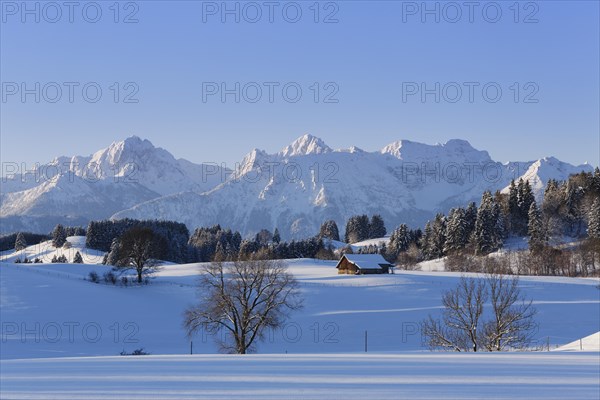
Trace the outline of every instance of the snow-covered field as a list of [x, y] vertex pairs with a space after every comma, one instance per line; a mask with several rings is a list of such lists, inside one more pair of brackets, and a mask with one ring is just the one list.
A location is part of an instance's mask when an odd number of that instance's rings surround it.
[[[0, 266], [2, 338], [2, 359], [70, 356], [117, 355], [123, 350], [130, 351], [142, 347], [154, 354], [187, 354], [191, 345], [181, 326], [183, 310], [195, 301], [196, 292], [194, 284], [200, 264], [164, 266], [149, 286], [124, 287], [92, 283], [83, 279], [93, 270], [101, 275], [110, 269], [100, 265], [54, 264], [4, 264]], [[418, 329], [419, 322], [429, 314], [439, 313], [441, 293], [457, 284], [460, 274], [425, 272], [399, 272], [394, 275], [368, 276], [336, 276], [335, 262], [308, 260], [294, 260], [289, 262], [290, 269], [301, 283], [305, 301], [304, 309], [294, 314], [283, 330], [274, 333], [258, 349], [260, 353], [335, 353], [364, 351], [364, 332], [368, 331], [369, 351], [424, 351]], [[527, 296], [532, 298], [539, 312], [537, 319], [540, 325], [537, 336], [540, 346], [550, 341], [551, 349], [600, 331], [600, 292], [597, 279], [580, 279], [549, 277], [522, 277], [521, 285]], [[217, 351], [211, 337], [201, 335], [193, 339], [195, 353], [213, 353]]]
[[144, 399], [328, 399], [536, 399], [598, 399], [600, 395], [599, 376], [600, 372], [599, 353], [520, 353], [516, 354], [355, 354], [250, 355], [244, 356], [209, 355], [76, 358], [2, 361], [1, 398], [20, 399], [113, 399], [117, 398]]
[[[201, 334], [193, 338], [193, 356], [189, 356], [191, 344], [182, 327], [182, 312], [196, 300], [194, 284], [201, 264], [165, 265], [148, 286], [126, 287], [92, 283], [84, 279], [93, 270], [101, 275], [110, 270], [106, 266], [82, 264], [26, 264], [0, 263], [1, 376], [1, 398], [96, 398], [147, 397], [230, 398], [298, 398], [362, 398], [369, 394], [374, 398], [478, 398], [494, 392], [494, 398], [598, 398], [600, 353], [597, 335], [581, 341], [584, 352], [580, 351], [580, 339], [600, 331], [600, 280], [551, 277], [521, 277], [521, 288], [538, 309], [537, 345], [541, 348], [549, 342], [551, 349], [574, 343], [562, 349], [569, 351], [469, 355], [431, 353], [422, 346], [417, 324], [428, 315], [439, 313], [441, 293], [457, 284], [460, 274], [428, 272], [398, 272], [394, 275], [366, 276], [337, 275], [334, 261], [291, 260], [288, 267], [300, 282], [305, 301], [304, 308], [294, 314], [282, 330], [274, 333], [258, 346], [259, 355], [242, 357], [219, 355], [211, 337]], [[142, 347], [152, 356], [132, 357], [117, 356], [122, 351], [130, 352]], [[84, 251], [82, 241], [73, 238], [73, 248]], [[368, 334], [368, 355], [364, 354], [366, 330]], [[24, 253], [35, 255], [34, 248], [27, 248]], [[11, 261], [15, 255], [4, 254]]]

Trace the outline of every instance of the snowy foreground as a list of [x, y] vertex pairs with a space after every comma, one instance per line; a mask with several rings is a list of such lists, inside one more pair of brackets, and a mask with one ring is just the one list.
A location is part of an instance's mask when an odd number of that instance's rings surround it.
[[405, 354], [273, 355], [226, 356], [222, 355], [111, 357], [19, 360], [2, 361], [1, 397], [13, 399], [111, 399], [115, 398], [192, 399], [324, 399], [475, 399], [489, 398], [500, 399], [600, 399], [600, 353], [515, 353], [510, 354]]
[[[461, 274], [428, 272], [400, 272], [394, 275], [364, 276], [336, 275], [335, 262], [312, 260], [289, 260], [289, 269], [299, 281], [304, 299], [304, 308], [293, 315], [283, 329], [268, 336], [257, 348], [259, 354], [243, 356], [219, 355], [213, 338], [203, 333], [193, 338], [193, 355], [189, 355], [192, 344], [182, 328], [182, 312], [196, 300], [195, 284], [201, 264], [165, 265], [149, 285], [128, 287], [92, 283], [84, 279], [93, 270], [101, 276], [110, 268], [95, 264], [102, 255], [83, 248], [83, 238], [69, 238], [75, 251], [81, 251], [87, 264], [13, 264], [16, 254], [5, 253], [0, 264], [0, 399], [213, 398], [368, 398], [375, 399], [398, 398], [423, 399], [451, 398], [470, 399], [491, 398], [600, 399], [600, 280], [553, 277], [521, 277], [520, 287], [538, 310], [535, 349], [540, 351], [493, 354], [431, 353], [424, 347], [419, 332], [419, 323], [430, 314], [439, 316], [442, 292], [456, 286]], [[21, 252], [30, 257], [50, 258], [63, 250], [31, 247]], [[118, 355], [141, 348], [152, 355], [136, 357]], [[368, 334], [368, 353], [364, 354], [366, 330]]]

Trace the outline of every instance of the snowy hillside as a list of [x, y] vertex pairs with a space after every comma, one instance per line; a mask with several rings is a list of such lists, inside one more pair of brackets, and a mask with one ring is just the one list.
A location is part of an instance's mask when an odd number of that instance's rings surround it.
[[16, 251], [12, 250], [0, 252], [0, 261], [13, 263], [17, 260], [23, 261], [26, 257], [30, 261], [38, 259], [43, 263], [49, 263], [55, 257], [65, 256], [69, 262], [72, 262], [77, 252], [79, 252], [85, 264], [101, 264], [104, 256], [104, 252], [99, 251], [86, 248], [85, 245], [86, 240], [85, 236], [71, 236], [66, 239], [70, 246], [58, 248], [53, 247], [51, 240], [45, 241], [35, 245], [31, 245], [22, 250]]
[[358, 214], [382, 214], [389, 231], [401, 223], [420, 227], [438, 211], [447, 212], [451, 207], [479, 200], [483, 191], [506, 189], [511, 179], [522, 177], [530, 180], [539, 197], [548, 179], [564, 180], [572, 173], [592, 170], [590, 165], [573, 166], [552, 158], [528, 162], [512, 162], [504, 164], [492, 160], [487, 152], [475, 149], [466, 141], [454, 139], [444, 144], [429, 145], [407, 141], [394, 142], [375, 152], [368, 152], [355, 147], [333, 150], [320, 139], [310, 135], [304, 135], [277, 153], [269, 154], [256, 148], [246, 155], [235, 171], [225, 171], [213, 165], [194, 164], [185, 160], [178, 160], [165, 150], [135, 136], [116, 143], [87, 157], [60, 157], [26, 174], [18, 174], [3, 180], [0, 195], [0, 218], [3, 232], [22, 230], [34, 230], [46, 233], [58, 222], [73, 221], [83, 224], [92, 219], [133, 217], [142, 219], [155, 218], [185, 222], [190, 229], [217, 223], [249, 235], [263, 229], [279, 228], [283, 239], [302, 238], [314, 235], [324, 220], [334, 219], [342, 230], [348, 217]]
[[[20, 264], [0, 263], [1, 323], [17, 324], [18, 330], [2, 343], [1, 357], [6, 359], [69, 356], [117, 355], [123, 350], [130, 351], [142, 347], [154, 354], [189, 354], [190, 343], [182, 327], [182, 311], [196, 300], [195, 284], [200, 264], [193, 264], [164, 266], [150, 285], [139, 287], [126, 287], [92, 283], [83, 279], [93, 270], [101, 276], [110, 269], [102, 265], [72, 264]], [[364, 330], [368, 331], [370, 352], [426, 351], [417, 332], [419, 322], [429, 314], [437, 315], [440, 311], [442, 293], [457, 284], [460, 274], [449, 273], [399, 272], [395, 275], [361, 276], [336, 275], [335, 261], [289, 260], [290, 270], [299, 281], [305, 302], [302, 310], [294, 313], [284, 329], [276, 332], [257, 348], [262, 353], [335, 353], [364, 351]], [[600, 331], [600, 301], [597, 287], [600, 280], [556, 277], [521, 277], [521, 286], [526, 296], [530, 297], [538, 311], [539, 330], [535, 336], [539, 346], [545, 346], [549, 337], [551, 348], [572, 342], [593, 332]], [[62, 326], [71, 320], [81, 323], [70, 339], [65, 329], [58, 340], [21, 340], [20, 326], [43, 327], [55, 323]], [[194, 353], [216, 353], [218, 349], [209, 335], [199, 334], [194, 339]], [[92, 342], [82, 329], [86, 323], [94, 324], [104, 333]], [[118, 327], [120, 336], [114, 340], [115, 323]]]
[[600, 351], [600, 331], [593, 334], [567, 344], [556, 349], [558, 351]]

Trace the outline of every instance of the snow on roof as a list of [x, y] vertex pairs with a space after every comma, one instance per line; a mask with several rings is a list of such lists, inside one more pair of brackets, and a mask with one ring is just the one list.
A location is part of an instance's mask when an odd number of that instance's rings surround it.
[[392, 265], [387, 261], [379, 254], [345, 254], [344, 257], [350, 262], [355, 265], [360, 269], [381, 269], [381, 265]]

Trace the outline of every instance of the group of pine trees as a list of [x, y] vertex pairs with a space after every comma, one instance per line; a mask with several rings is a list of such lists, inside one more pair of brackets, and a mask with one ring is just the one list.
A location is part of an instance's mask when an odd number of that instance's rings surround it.
[[189, 248], [188, 244], [189, 236], [189, 231], [185, 224], [173, 221], [145, 220], [124, 219], [122, 220], [113, 220], [93, 221], [88, 224], [86, 236], [86, 247], [92, 249], [108, 252], [115, 249], [119, 244], [119, 240], [122, 235], [133, 228], [149, 228], [156, 236], [156, 240], [157, 254], [161, 260], [169, 261], [178, 263], [195, 261], [195, 258], [189, 254]]
[[387, 233], [383, 219], [381, 215], [375, 214], [370, 218], [366, 215], [359, 215], [351, 217], [347, 222], [345, 233], [345, 242], [350, 244], [355, 243], [369, 239], [380, 238], [386, 235]]
[[[184, 231], [185, 225], [168, 221], [147, 221], [123, 220], [119, 221], [95, 221], [90, 223], [87, 230], [86, 246], [107, 252], [104, 259], [104, 263], [110, 265], [118, 265], [122, 247], [121, 238], [134, 228], [150, 228], [154, 233], [152, 258], [176, 262], [206, 262], [216, 260], [228, 261], [247, 258], [251, 255], [260, 252], [265, 252], [270, 257], [275, 259], [294, 258], [302, 258], [333, 257], [333, 252], [326, 248], [321, 237], [317, 236], [297, 241], [282, 242], [278, 229], [271, 232], [265, 229], [258, 232], [253, 238], [243, 240], [239, 232], [223, 228], [219, 225], [204, 228], [198, 228], [187, 239], [187, 227]], [[105, 247], [110, 240], [110, 246]]]
[[239, 232], [234, 232], [229, 229], [224, 229], [219, 225], [206, 228], [197, 228], [189, 239], [189, 244], [197, 261], [205, 262], [215, 260], [233, 260], [246, 258], [255, 253], [264, 252], [274, 259], [299, 258], [315, 258], [327, 251], [321, 237], [317, 236], [302, 240], [296, 241], [282, 242], [277, 228], [273, 233], [265, 229], [256, 234], [253, 239], [243, 240]]
[[396, 261], [401, 254], [407, 252], [412, 248], [418, 248], [422, 239], [423, 234], [420, 229], [413, 230], [408, 228], [407, 224], [402, 224], [393, 231], [390, 237], [389, 245], [387, 247], [386, 251], [383, 252], [387, 259], [391, 261]]
[[[388, 245], [372, 246], [362, 249], [363, 253], [381, 253], [391, 262], [407, 263], [440, 258], [446, 256], [474, 256], [485, 255], [500, 249], [507, 237], [527, 237], [530, 253], [534, 256], [559, 257], [549, 245], [549, 238], [559, 236], [588, 237], [586, 244], [592, 255], [578, 263], [594, 266], [593, 254], [598, 254], [600, 247], [600, 172], [597, 168], [593, 173], [582, 173], [572, 176], [566, 182], [548, 181], [543, 200], [538, 206], [530, 182], [522, 179], [517, 182], [511, 182], [507, 193], [492, 193], [488, 191], [483, 194], [479, 207], [473, 202], [464, 208], [460, 207], [454, 208], [446, 215], [440, 213], [425, 225], [424, 231], [409, 229], [404, 223], [393, 231]], [[370, 220], [364, 215], [350, 218], [347, 225], [346, 242], [351, 243], [368, 238]], [[328, 221], [326, 226], [322, 226], [320, 235], [331, 230], [332, 222]], [[568, 267], [569, 271], [581, 272], [581, 268]], [[543, 271], [552, 270], [554, 266], [546, 266]], [[534, 268], [533, 273], [545, 273]]]
[[494, 196], [487, 191], [483, 194], [479, 208], [473, 201], [465, 208], [459, 207], [451, 209], [447, 216], [438, 212], [435, 218], [426, 224], [423, 235], [419, 243], [423, 260], [427, 260], [439, 258], [451, 254], [456, 254], [466, 251], [479, 255], [493, 252], [502, 246], [504, 235], [504, 221], [501, 204], [498, 199], [498, 195]]

